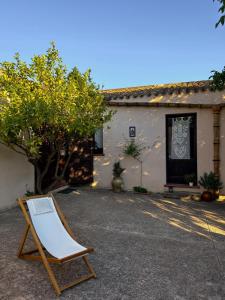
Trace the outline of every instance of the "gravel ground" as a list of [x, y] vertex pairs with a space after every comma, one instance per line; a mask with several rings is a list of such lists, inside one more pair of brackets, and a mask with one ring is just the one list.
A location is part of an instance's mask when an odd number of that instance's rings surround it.
[[[187, 201], [164, 199], [130, 193], [115, 194], [110, 191], [82, 189], [68, 194], [56, 194], [55, 197], [67, 218], [79, 242], [85, 246], [91, 246], [95, 248], [95, 252], [89, 256], [97, 275], [97, 279], [92, 279], [77, 286], [63, 292], [61, 299], [105, 299], [166, 299], [225, 299], [224, 269], [225, 265], [225, 205], [217, 203], [199, 203]], [[42, 264], [38, 262], [30, 262], [17, 259], [16, 254], [19, 241], [25, 226], [25, 222], [18, 207], [0, 214], [0, 299], [57, 299], [48, 279], [47, 274]], [[74, 278], [75, 274], [85, 272], [85, 267], [80, 260], [54, 269], [61, 283]], [[27, 248], [32, 247], [32, 240], [30, 236]]]

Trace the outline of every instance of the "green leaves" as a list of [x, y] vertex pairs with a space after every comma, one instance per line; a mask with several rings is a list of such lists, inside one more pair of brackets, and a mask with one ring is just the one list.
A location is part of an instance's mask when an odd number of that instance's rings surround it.
[[21, 60], [20, 55], [16, 54], [13, 62], [4, 62], [0, 63], [0, 141], [12, 147], [16, 146], [25, 151], [29, 159], [38, 159], [40, 154], [40, 148], [43, 143], [48, 143], [56, 147], [56, 145], [63, 144], [66, 136], [67, 141], [73, 140], [75, 135], [78, 137], [85, 137], [90, 136], [107, 121], [111, 118], [112, 112], [107, 109], [106, 104], [98, 88], [91, 78], [91, 73], [89, 69], [83, 74], [75, 67], [69, 74], [64, 64], [53, 42], [45, 54], [34, 56], [29, 64]]
[[119, 177], [120, 177], [123, 172], [124, 172], [125, 168], [122, 168], [120, 164], [120, 161], [118, 161], [114, 163], [113, 170], [113, 174], [114, 178]]
[[[223, 26], [225, 22], [225, 13], [224, 15], [225, 11], [225, 0], [217, 0], [221, 5], [219, 8], [218, 12], [222, 14], [222, 15], [216, 24], [215, 27], [218, 27], [219, 25]], [[216, 1], [214, 0], [213, 0], [214, 2]]]
[[123, 151], [125, 155], [130, 156], [136, 159], [139, 159], [141, 154], [142, 150], [144, 150], [145, 146], [144, 148], [141, 144], [139, 144], [132, 139], [132, 140], [127, 141], [125, 145], [124, 144], [124, 148]]
[[216, 24], [215, 26], [218, 27], [219, 23], [220, 24], [223, 26], [225, 22], [225, 15], [224, 15], [222, 16], [221, 16], [219, 20]]
[[[213, 80], [211, 85], [213, 90], [223, 90], [225, 87], [225, 65], [223, 69], [221, 72], [215, 70], [211, 71], [212, 75], [208, 78]], [[221, 5], [218, 11], [219, 13], [223, 14], [220, 18], [218, 22], [216, 23], [215, 27], [218, 27], [219, 25], [223, 26], [225, 22], [225, 0], [217, 0], [218, 1]], [[216, 0], [212, 0], [215, 2]]]
[[207, 190], [219, 190], [223, 188], [223, 184], [215, 174], [215, 173], [212, 172], [208, 173], [205, 172], [200, 178], [199, 183], [201, 186]]
[[211, 79], [212, 79], [212, 85], [211, 83], [212, 88], [215, 92], [215, 90], [220, 90], [220, 91], [224, 89], [225, 87], [225, 65], [223, 69], [221, 72], [215, 70], [211, 71], [212, 75], [208, 78]]

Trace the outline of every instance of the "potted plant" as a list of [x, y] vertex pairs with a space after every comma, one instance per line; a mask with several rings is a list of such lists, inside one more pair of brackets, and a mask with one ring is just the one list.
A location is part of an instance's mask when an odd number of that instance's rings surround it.
[[122, 180], [121, 175], [125, 169], [120, 166], [120, 162], [119, 161], [114, 163], [113, 172], [112, 189], [115, 192], [121, 192], [123, 189], [123, 178]]
[[201, 200], [206, 201], [212, 201], [218, 199], [219, 195], [219, 190], [223, 188], [223, 184], [222, 183], [216, 175], [215, 173], [211, 172], [209, 173], [204, 173], [203, 176], [200, 177], [199, 184], [206, 190], [202, 193], [201, 198]]
[[193, 172], [192, 174], [189, 174], [185, 175], [185, 180], [187, 184], [189, 184], [190, 187], [193, 187], [196, 183], [196, 176]]
[[143, 162], [141, 158], [142, 151], [146, 148], [141, 144], [137, 142], [133, 139], [130, 140], [126, 141], [126, 142], [123, 149], [123, 153], [125, 156], [132, 157], [132, 158], [137, 160], [140, 164], [140, 186], [142, 186], [142, 166]]
[[132, 139], [132, 140], [126, 142], [126, 145], [125, 143], [123, 151], [125, 155], [133, 157], [135, 159], [139, 160], [141, 153], [144, 148], [144, 147], [141, 146], [141, 144], [139, 144]]

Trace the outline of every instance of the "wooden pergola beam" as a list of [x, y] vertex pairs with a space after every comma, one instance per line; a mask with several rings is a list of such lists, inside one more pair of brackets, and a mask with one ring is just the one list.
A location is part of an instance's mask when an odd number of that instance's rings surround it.
[[220, 115], [221, 107], [219, 106], [214, 106], [213, 109], [213, 146], [214, 144], [213, 151], [213, 156], [214, 172], [219, 179], [220, 175]]

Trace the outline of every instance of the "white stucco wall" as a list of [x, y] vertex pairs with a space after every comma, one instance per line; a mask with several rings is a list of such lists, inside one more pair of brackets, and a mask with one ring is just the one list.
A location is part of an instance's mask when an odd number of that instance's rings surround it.
[[133, 159], [123, 155], [123, 149], [126, 138], [129, 140], [129, 126], [136, 126], [136, 141], [143, 144], [146, 148], [143, 152], [142, 156], [143, 164], [143, 181], [142, 185], [151, 191], [162, 191], [166, 182], [166, 150], [165, 137], [166, 131], [165, 124], [166, 114], [191, 113], [197, 113], [197, 155], [198, 163], [197, 168], [198, 176], [206, 172], [213, 170], [213, 114], [211, 109], [177, 108], [171, 108], [131, 107], [116, 107], [117, 112], [109, 123], [105, 125], [103, 138], [104, 148], [104, 156], [96, 156], [94, 159], [94, 186], [108, 188], [111, 186], [113, 163], [120, 159], [121, 165], [127, 169], [123, 174], [125, 185], [125, 189], [131, 189], [135, 186], [140, 185], [140, 163]]
[[16, 200], [19, 196], [23, 196], [27, 190], [34, 191], [34, 172], [33, 168], [31, 164], [27, 162], [26, 158], [19, 154], [1, 145], [0, 146], [0, 210], [6, 209], [16, 205]]

